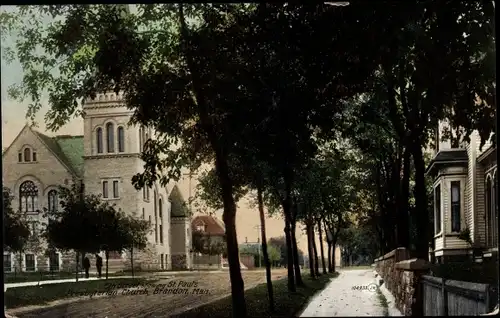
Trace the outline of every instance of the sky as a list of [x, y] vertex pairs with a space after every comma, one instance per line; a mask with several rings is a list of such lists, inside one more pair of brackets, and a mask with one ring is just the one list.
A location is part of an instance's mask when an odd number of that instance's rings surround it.
[[[9, 86], [22, 82], [23, 71], [19, 62], [14, 61], [9, 65], [4, 58], [3, 50], [6, 46], [10, 47], [15, 41], [15, 35], [10, 35], [3, 33], [1, 44], [2, 51], [1, 64], [1, 97], [2, 119], [2, 149], [7, 148], [21, 130], [26, 123], [26, 115], [28, 107], [28, 102], [20, 102], [13, 100], [8, 97], [7, 90]], [[256, 208], [250, 208], [248, 199], [243, 199], [238, 205], [238, 210], [236, 218], [236, 224], [239, 243], [244, 243], [247, 238], [249, 242], [256, 242], [259, 234], [256, 226], [260, 225], [259, 214]], [[44, 122], [43, 117], [49, 108], [46, 101], [42, 108], [38, 113], [36, 119], [38, 126], [36, 129], [48, 135], [59, 135], [63, 134], [72, 135], [83, 135], [83, 118], [75, 118], [71, 120], [63, 127], [56, 132], [47, 131]], [[268, 238], [274, 237], [283, 236], [284, 223], [282, 217], [266, 217], [266, 233]], [[190, 187], [188, 179], [181, 180], [178, 187], [186, 200], [189, 196], [189, 188], [191, 187], [193, 196], [197, 182], [193, 177]], [[301, 230], [302, 226], [298, 225], [297, 236], [299, 248], [303, 251], [307, 253], [307, 240], [305, 235], [303, 235]], [[13, 10], [11, 6], [2, 6], [0, 11], [9, 11]], [[217, 211], [216, 215], [222, 221], [222, 211]], [[320, 241], [316, 238], [318, 249]]]

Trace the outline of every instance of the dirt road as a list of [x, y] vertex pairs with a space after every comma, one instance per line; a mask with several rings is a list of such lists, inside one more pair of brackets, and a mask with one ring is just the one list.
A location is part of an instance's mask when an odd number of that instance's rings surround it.
[[[8, 310], [10, 314], [20, 318], [37, 317], [57, 318], [61, 317], [82, 318], [96, 317], [100, 318], [123, 317], [166, 317], [173, 314], [177, 314], [194, 307], [220, 298], [230, 294], [229, 272], [213, 273], [196, 272], [177, 276], [169, 279], [162, 279], [151, 286], [125, 292], [121, 290], [115, 295], [91, 299], [87, 296], [76, 302], [53, 304], [44, 308], [20, 308], [13, 310]], [[265, 282], [265, 271], [244, 271], [242, 273], [246, 289]], [[286, 276], [286, 269], [274, 269], [273, 274], [273, 281]]]

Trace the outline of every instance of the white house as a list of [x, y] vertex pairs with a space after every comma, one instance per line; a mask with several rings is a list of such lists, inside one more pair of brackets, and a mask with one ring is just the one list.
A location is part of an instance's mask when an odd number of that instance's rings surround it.
[[433, 177], [434, 199], [434, 233], [435, 247], [433, 253], [439, 263], [454, 259], [458, 259], [472, 253], [471, 245], [457, 236], [468, 228], [473, 246], [481, 249], [485, 258], [490, 257], [498, 253], [498, 222], [497, 167], [496, 148], [488, 142], [480, 148], [480, 136], [475, 130], [470, 137], [470, 142], [460, 142], [456, 140], [442, 141], [443, 130], [449, 125], [445, 122], [441, 122], [435, 136], [435, 145], [432, 160], [427, 168], [427, 174]]

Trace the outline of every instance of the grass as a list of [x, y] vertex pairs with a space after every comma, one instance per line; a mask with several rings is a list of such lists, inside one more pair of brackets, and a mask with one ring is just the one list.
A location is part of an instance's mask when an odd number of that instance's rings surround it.
[[388, 303], [386, 298], [381, 291], [380, 288], [377, 288], [377, 294], [379, 302], [383, 309], [383, 316], [389, 316]]
[[[297, 315], [307, 305], [309, 301], [317, 292], [322, 290], [331, 279], [337, 277], [339, 273], [324, 274], [317, 279], [313, 280], [308, 276], [304, 275], [303, 279], [306, 286], [298, 289], [295, 293], [289, 293], [287, 287], [287, 278], [279, 280], [273, 282], [275, 310], [271, 313], [269, 310], [266, 284], [261, 284], [251, 289], [245, 291], [245, 296], [247, 308], [247, 315], [251, 317], [291, 317]], [[172, 317], [180, 318], [203, 317], [231, 317], [232, 310], [231, 297], [229, 296], [222, 299], [201, 306]]]
[[370, 269], [374, 268], [369, 265], [361, 265], [359, 266], [351, 266], [341, 267], [342, 270], [359, 270], [364, 269], [362, 270]]
[[99, 295], [103, 295], [119, 288], [125, 288], [140, 285], [150, 284], [151, 282], [144, 279], [136, 278], [118, 278], [110, 280], [101, 280], [74, 282], [51, 284], [47, 284], [35, 286], [13, 287], [6, 290], [4, 294], [4, 300], [7, 308], [9, 309], [31, 305], [43, 305], [56, 300], [81, 296]]

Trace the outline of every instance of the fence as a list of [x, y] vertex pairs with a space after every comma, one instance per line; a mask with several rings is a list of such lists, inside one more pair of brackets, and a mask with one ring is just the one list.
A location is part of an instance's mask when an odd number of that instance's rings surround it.
[[442, 278], [424, 275], [422, 277], [424, 304], [424, 316], [475, 316], [487, 313], [494, 309], [495, 302], [493, 296], [494, 292], [492, 287], [487, 284], [474, 283], [454, 280], [447, 280]]

